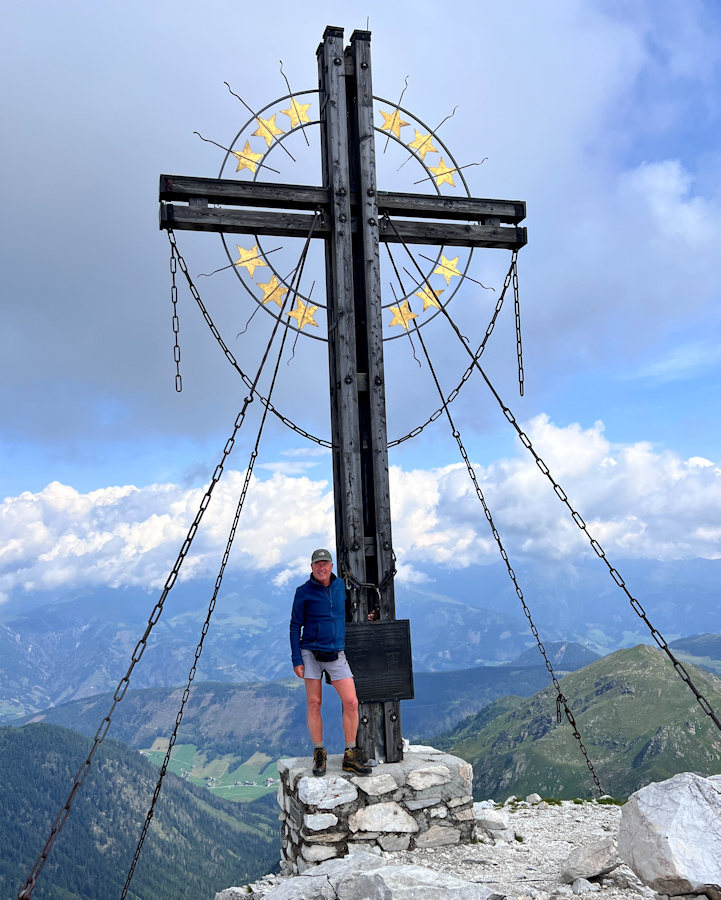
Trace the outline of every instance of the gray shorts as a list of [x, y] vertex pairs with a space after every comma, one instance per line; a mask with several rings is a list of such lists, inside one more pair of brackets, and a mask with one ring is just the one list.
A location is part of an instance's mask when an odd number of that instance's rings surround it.
[[344, 651], [339, 651], [338, 655], [338, 659], [333, 661], [321, 662], [315, 659], [313, 652], [307, 649], [301, 649], [304, 668], [304, 679], [321, 680], [323, 671], [326, 671], [332, 682], [354, 677], [346, 658]]

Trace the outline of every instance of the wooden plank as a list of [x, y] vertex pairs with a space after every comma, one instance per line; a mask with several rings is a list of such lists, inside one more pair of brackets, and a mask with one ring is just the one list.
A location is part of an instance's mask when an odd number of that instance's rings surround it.
[[392, 216], [478, 221], [490, 217], [499, 218], [501, 223], [517, 224], [526, 217], [526, 204], [522, 201], [512, 201], [416, 194], [409, 194], [378, 191], [378, 208], [382, 214], [385, 210]]
[[[160, 229], [169, 229], [304, 238], [308, 235], [313, 218], [311, 215], [286, 211], [268, 212], [212, 207], [189, 206], [160, 203]], [[400, 220], [394, 223], [399, 234], [407, 244], [416, 244], [518, 249], [527, 243], [526, 229], [521, 227], [486, 226], [433, 222], [417, 222]], [[397, 244], [400, 240], [391, 226], [379, 219], [379, 240]], [[314, 238], [329, 238], [333, 234], [328, 218], [318, 223], [314, 231]], [[351, 217], [349, 203], [343, 230], [349, 235], [358, 231], [358, 217]]]
[[[210, 207], [198, 207], [161, 203], [160, 214], [160, 228], [182, 230], [294, 237], [305, 238], [309, 233], [314, 216], [308, 214], [288, 212], [268, 212]], [[330, 236], [331, 230], [329, 221], [317, 223], [313, 236], [320, 238]]]
[[187, 202], [192, 198], [201, 197], [214, 204], [224, 204], [230, 206], [263, 207], [271, 209], [283, 209], [314, 210], [320, 206], [327, 208], [330, 201], [330, 193], [328, 188], [299, 185], [274, 184], [262, 182], [249, 182], [224, 179], [201, 178], [182, 176], [160, 175], [159, 200]]
[[[327, 209], [330, 202], [330, 194], [327, 188], [321, 187], [171, 175], [160, 175], [159, 200], [187, 202], [193, 198], [202, 198], [213, 204], [223, 204], [230, 206], [265, 207], [270, 209], [313, 210], [319, 207]], [[392, 216], [477, 221], [493, 216], [505, 224], [517, 224], [526, 217], [526, 202], [501, 200], [400, 193], [379, 191], [377, 195], [377, 204], [381, 212], [386, 211]], [[351, 195], [351, 207], [356, 206], [359, 200], [354, 191]]]
[[527, 243], [527, 232], [525, 227], [482, 226], [481, 225], [403, 221], [394, 221], [395, 229], [382, 218], [380, 224], [380, 240], [391, 243], [400, 243], [401, 239], [408, 244], [444, 245], [449, 246], [488, 248], [519, 249]]
[[365, 557], [358, 401], [350, 192], [350, 179], [343, 35], [343, 29], [328, 27], [318, 51], [320, 103], [322, 109], [321, 138], [323, 149], [323, 186], [329, 190], [331, 232], [326, 244], [327, 296], [329, 327], [329, 364], [332, 375], [331, 392], [331, 413], [335, 420], [332, 431], [338, 437], [338, 447], [334, 451], [334, 472], [341, 476], [334, 483], [335, 505], [341, 511], [336, 516], [338, 553], [345, 552], [346, 559], [340, 561], [338, 568], [346, 562], [358, 581], [365, 582]]

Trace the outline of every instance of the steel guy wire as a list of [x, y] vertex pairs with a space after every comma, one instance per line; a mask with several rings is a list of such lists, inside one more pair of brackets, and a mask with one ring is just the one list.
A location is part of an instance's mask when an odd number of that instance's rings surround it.
[[[630, 592], [623, 578], [607, 558], [605, 552], [598, 541], [591, 535], [584, 520], [571, 504], [565, 492], [552, 475], [548, 466], [536, 451], [530, 439], [519, 426], [513, 413], [505, 404], [471, 350], [466, 344], [458, 327], [448, 313], [444, 306], [440, 308], [459, 339], [464, 349], [472, 358], [472, 364], [480, 373], [486, 384], [498, 403], [504, 415], [516, 432], [523, 445], [529, 450], [541, 472], [548, 478], [557, 496], [569, 511], [574, 522], [587, 537], [594, 552], [605, 563], [613, 580], [626, 595], [634, 612], [643, 620], [660, 649], [664, 651], [672, 663], [678, 675], [687, 685], [703, 710], [721, 732], [721, 721], [705, 697], [696, 687], [683, 663], [676, 658], [662, 634], [652, 625], [642, 605]], [[427, 284], [427, 280], [391, 219], [387, 217], [395, 233], [419, 271], [423, 280]]]

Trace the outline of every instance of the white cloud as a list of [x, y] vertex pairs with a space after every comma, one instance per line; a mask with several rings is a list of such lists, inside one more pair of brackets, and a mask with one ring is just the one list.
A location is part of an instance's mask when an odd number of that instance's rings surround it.
[[[201, 501], [204, 491], [167, 484], [113, 487], [84, 494], [56, 482], [37, 493], [7, 498], [0, 508], [0, 591], [71, 588], [89, 585], [137, 585], [155, 588], [163, 584]], [[647, 442], [612, 447], [600, 422], [585, 430], [576, 424], [559, 428], [542, 414], [524, 427], [537, 449], [610, 557], [670, 558], [721, 557], [721, 468], [710, 460], [657, 451]], [[430, 470], [391, 468], [395, 547], [399, 560], [399, 577], [406, 581], [421, 581], [424, 569], [438, 565], [458, 567], [495, 561], [499, 553], [464, 466], [456, 464]], [[265, 480], [252, 479], [229, 567], [257, 571], [276, 570], [275, 583], [284, 584], [306, 572], [309, 546], [333, 546], [333, 496], [327, 481], [276, 473]], [[588, 543], [528, 453], [519, 445], [517, 455], [474, 469], [510, 557], [562, 560], [589, 551]], [[182, 572], [183, 577], [213, 576], [217, 572], [245, 474], [229, 470], [218, 486]]]

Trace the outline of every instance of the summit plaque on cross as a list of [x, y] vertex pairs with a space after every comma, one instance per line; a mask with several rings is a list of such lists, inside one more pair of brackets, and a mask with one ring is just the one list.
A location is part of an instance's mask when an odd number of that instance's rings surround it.
[[[282, 99], [290, 126], [286, 132], [269, 112], [273, 104], [251, 114], [260, 153], [238, 134], [223, 163], [237, 161], [237, 171], [254, 179], [160, 176], [160, 227], [169, 230], [187, 230], [254, 235], [253, 248], [238, 247], [240, 258], [231, 264], [253, 275], [256, 268], [274, 271], [266, 282], [258, 282], [264, 309], [281, 302], [289, 287], [261, 247], [264, 236], [319, 239], [325, 242], [326, 304], [336, 541], [339, 574], [345, 576], [352, 596], [353, 622], [349, 626], [348, 653], [357, 660], [357, 688], [361, 703], [358, 742], [369, 758], [390, 762], [402, 759], [400, 700], [413, 696], [408, 623], [396, 622], [393, 578], [395, 573], [389, 489], [382, 313], [388, 308], [393, 317], [388, 326], [407, 333], [410, 324], [419, 327], [410, 303], [423, 300], [423, 311], [436, 315], [454, 292], [432, 286], [427, 276], [417, 278], [406, 295], [384, 304], [381, 293], [380, 244], [441, 248], [430, 271], [442, 277], [446, 286], [465, 274], [444, 247], [520, 249], [526, 242], [524, 202], [442, 195], [440, 186], [466, 180], [445, 146], [430, 128], [415, 129], [415, 139], [407, 144], [400, 135], [410, 115], [398, 104], [385, 103], [382, 124], [376, 125], [371, 73], [370, 32], [355, 30], [346, 48], [341, 28], [327, 27], [317, 52], [319, 91], [291, 92]], [[266, 158], [271, 150], [285, 147], [286, 136], [315, 124], [320, 128], [321, 186], [278, 183], [261, 179], [272, 170]], [[378, 191], [376, 180], [376, 133], [403, 145], [425, 171], [436, 195]], [[320, 306], [299, 295], [284, 324], [301, 332], [318, 325], [314, 315]], [[308, 97], [317, 94], [317, 120], [310, 119]], [[436, 153], [438, 166], [426, 161], [427, 155]], [[375, 611], [376, 621], [368, 621], [368, 612]]]

